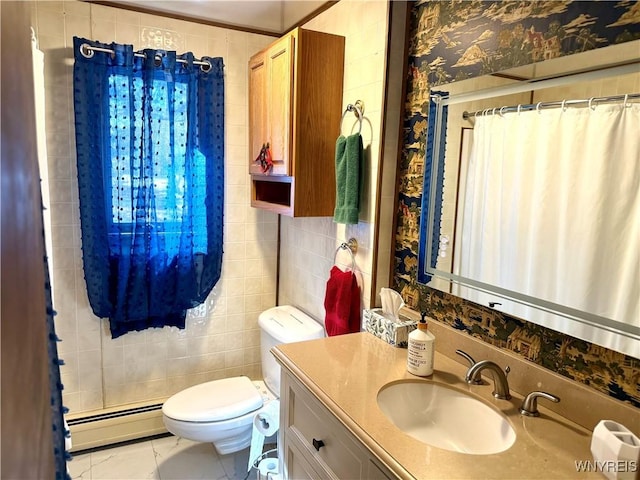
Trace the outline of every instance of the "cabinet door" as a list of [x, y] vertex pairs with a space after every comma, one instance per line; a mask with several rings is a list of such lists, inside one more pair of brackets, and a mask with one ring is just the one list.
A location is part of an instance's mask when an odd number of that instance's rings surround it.
[[281, 428], [288, 443], [297, 443], [301, 449], [306, 451], [317, 471], [324, 473], [323, 478], [356, 479], [365, 479], [368, 457], [363, 447], [351, 436], [343, 425], [307, 390], [291, 377], [287, 375], [282, 377], [281, 390], [286, 388], [285, 403], [285, 416], [281, 418]]
[[254, 162], [259, 155], [263, 144], [267, 142], [266, 108], [266, 85], [267, 81], [265, 59], [265, 53], [261, 52], [250, 59], [249, 64], [249, 160], [249, 174], [263, 174], [259, 163]]
[[285, 452], [286, 475], [289, 480], [328, 480], [327, 478], [320, 475], [316, 472], [309, 461], [305, 457], [301, 450], [299, 450], [293, 442], [292, 442], [285, 445]]
[[273, 175], [291, 175], [290, 156], [291, 158], [293, 81], [294, 59], [294, 35], [287, 35], [275, 43], [267, 50], [266, 57], [267, 87], [265, 113], [267, 119], [267, 137], [269, 142], [273, 164]]

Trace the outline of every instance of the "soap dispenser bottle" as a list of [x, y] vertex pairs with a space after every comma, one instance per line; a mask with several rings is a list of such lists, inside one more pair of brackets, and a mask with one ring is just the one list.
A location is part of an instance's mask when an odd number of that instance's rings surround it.
[[421, 320], [417, 323], [417, 329], [411, 332], [408, 337], [408, 350], [407, 369], [411, 374], [419, 376], [428, 376], [433, 373], [435, 342], [435, 337], [432, 333], [428, 331], [428, 324], [426, 320], [426, 313], [423, 312]]

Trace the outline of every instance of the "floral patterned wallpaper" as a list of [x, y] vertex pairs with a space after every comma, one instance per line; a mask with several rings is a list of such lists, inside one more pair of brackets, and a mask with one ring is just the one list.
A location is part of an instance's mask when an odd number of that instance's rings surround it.
[[599, 391], [640, 408], [640, 360], [495, 311], [419, 284], [417, 280], [417, 261], [428, 98], [429, 90], [436, 85], [473, 77], [513, 67], [633, 40], [640, 39], [640, 2], [628, 1], [468, 1], [417, 1], [412, 6], [403, 147], [399, 165], [400, 191], [398, 201], [394, 278], [393, 288], [400, 292], [408, 305], [417, 310], [426, 310], [435, 319], [498, 347], [512, 351], [531, 361]]

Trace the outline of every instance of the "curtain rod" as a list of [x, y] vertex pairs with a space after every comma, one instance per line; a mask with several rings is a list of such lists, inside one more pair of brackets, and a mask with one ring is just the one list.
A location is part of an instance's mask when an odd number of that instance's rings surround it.
[[[85, 58], [89, 58], [93, 57], [95, 51], [113, 54], [116, 52], [111, 49], [99, 47], [95, 47], [90, 45], [84, 42], [79, 48], [80, 52]], [[199, 65], [202, 71], [207, 72], [211, 70], [212, 66], [210, 62], [198, 60], [194, 60], [192, 64]], [[134, 52], [134, 56], [137, 57], [146, 58], [145, 53], [141, 52]], [[187, 60], [177, 58], [175, 62], [184, 63], [188, 63]]]
[[[640, 61], [636, 61], [632, 63], [623, 64], [591, 71], [586, 71], [574, 73], [557, 77], [549, 77], [525, 81], [459, 94], [452, 94], [442, 100], [443, 105], [450, 105], [491, 98], [513, 94], [538, 90], [540, 89], [561, 86], [576, 82], [596, 80], [614, 76], [624, 75], [634, 73], [640, 73]], [[441, 85], [440, 88], [447, 88]]]
[[555, 108], [560, 107], [564, 108], [569, 106], [585, 105], [594, 109], [597, 103], [614, 103], [622, 100], [626, 106], [628, 100], [633, 100], [640, 99], [640, 93], [602, 97], [593, 97], [589, 99], [569, 100], [546, 102], [539, 102], [535, 104], [524, 104], [513, 106], [506, 106], [486, 109], [470, 112], [464, 111], [462, 115], [463, 119], [487, 115], [492, 115], [497, 113], [501, 115], [507, 112], [537, 110], [544, 108]]

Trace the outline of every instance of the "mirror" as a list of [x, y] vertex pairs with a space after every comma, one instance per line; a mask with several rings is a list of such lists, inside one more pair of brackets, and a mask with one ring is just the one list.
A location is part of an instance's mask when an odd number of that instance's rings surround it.
[[[552, 264], [553, 260], [544, 257], [544, 251], [559, 248], [566, 251], [577, 250], [574, 239], [571, 245], [562, 245], [561, 240], [565, 236], [554, 233], [545, 237], [544, 242], [554, 242], [543, 247], [538, 236], [535, 257], [526, 259], [514, 257], [508, 267], [516, 270], [513, 280], [496, 281], [481, 275], [467, 264], [470, 246], [468, 239], [472, 238], [476, 256], [492, 255], [484, 249], [483, 236], [470, 237], [464, 213], [476, 201], [469, 193], [469, 156], [473, 147], [474, 127], [478, 121], [475, 117], [462, 118], [464, 112], [500, 113], [500, 107], [524, 105], [640, 93], [640, 65], [637, 53], [640, 49], [640, 41], [633, 41], [513, 69], [499, 73], [438, 86], [436, 90], [447, 92], [446, 109], [435, 109], [445, 113], [439, 128], [436, 114], [429, 117], [436, 123], [434, 139], [426, 145], [434, 151], [433, 161], [425, 161], [425, 193], [421, 217], [419, 281], [430, 287], [453, 294], [511, 315], [640, 359], [640, 316], [637, 311], [639, 267], [637, 259], [638, 245], [638, 215], [632, 215], [627, 222], [635, 229], [629, 249], [633, 254], [628, 266], [631, 280], [614, 289], [612, 298], [622, 291], [636, 303], [625, 314], [615, 313], [608, 306], [595, 308], [591, 301], [565, 300], [563, 295], [547, 296], [532, 289], [522, 288], [520, 279], [525, 278], [547, 286], [554, 291], [571, 290], [576, 282], [588, 282], [587, 291], [604, 291], [604, 285], [618, 278], [617, 274], [612, 275], [607, 262], [587, 275], [569, 275], [572, 265], [554, 273], [538, 269], [535, 274], [523, 268], [524, 264]], [[638, 158], [615, 158], [635, 167], [634, 180], [637, 192]], [[481, 224], [478, 231], [487, 236], [494, 235], [495, 223], [493, 227]], [[622, 236], [614, 236], [608, 248], [618, 252]], [[513, 243], [509, 243], [502, 237], [501, 251], [515, 250]], [[584, 257], [575, 257], [573, 264], [576, 268], [590, 261]], [[564, 209], [569, 216], [580, 208], [578, 204]], [[581, 238], [588, 238], [599, 229], [592, 224], [586, 228], [592, 232]], [[635, 153], [640, 136], [631, 134], [630, 142], [634, 142]], [[524, 216], [524, 205], [518, 204], [517, 210]], [[514, 204], [525, 200], [514, 195]]]

